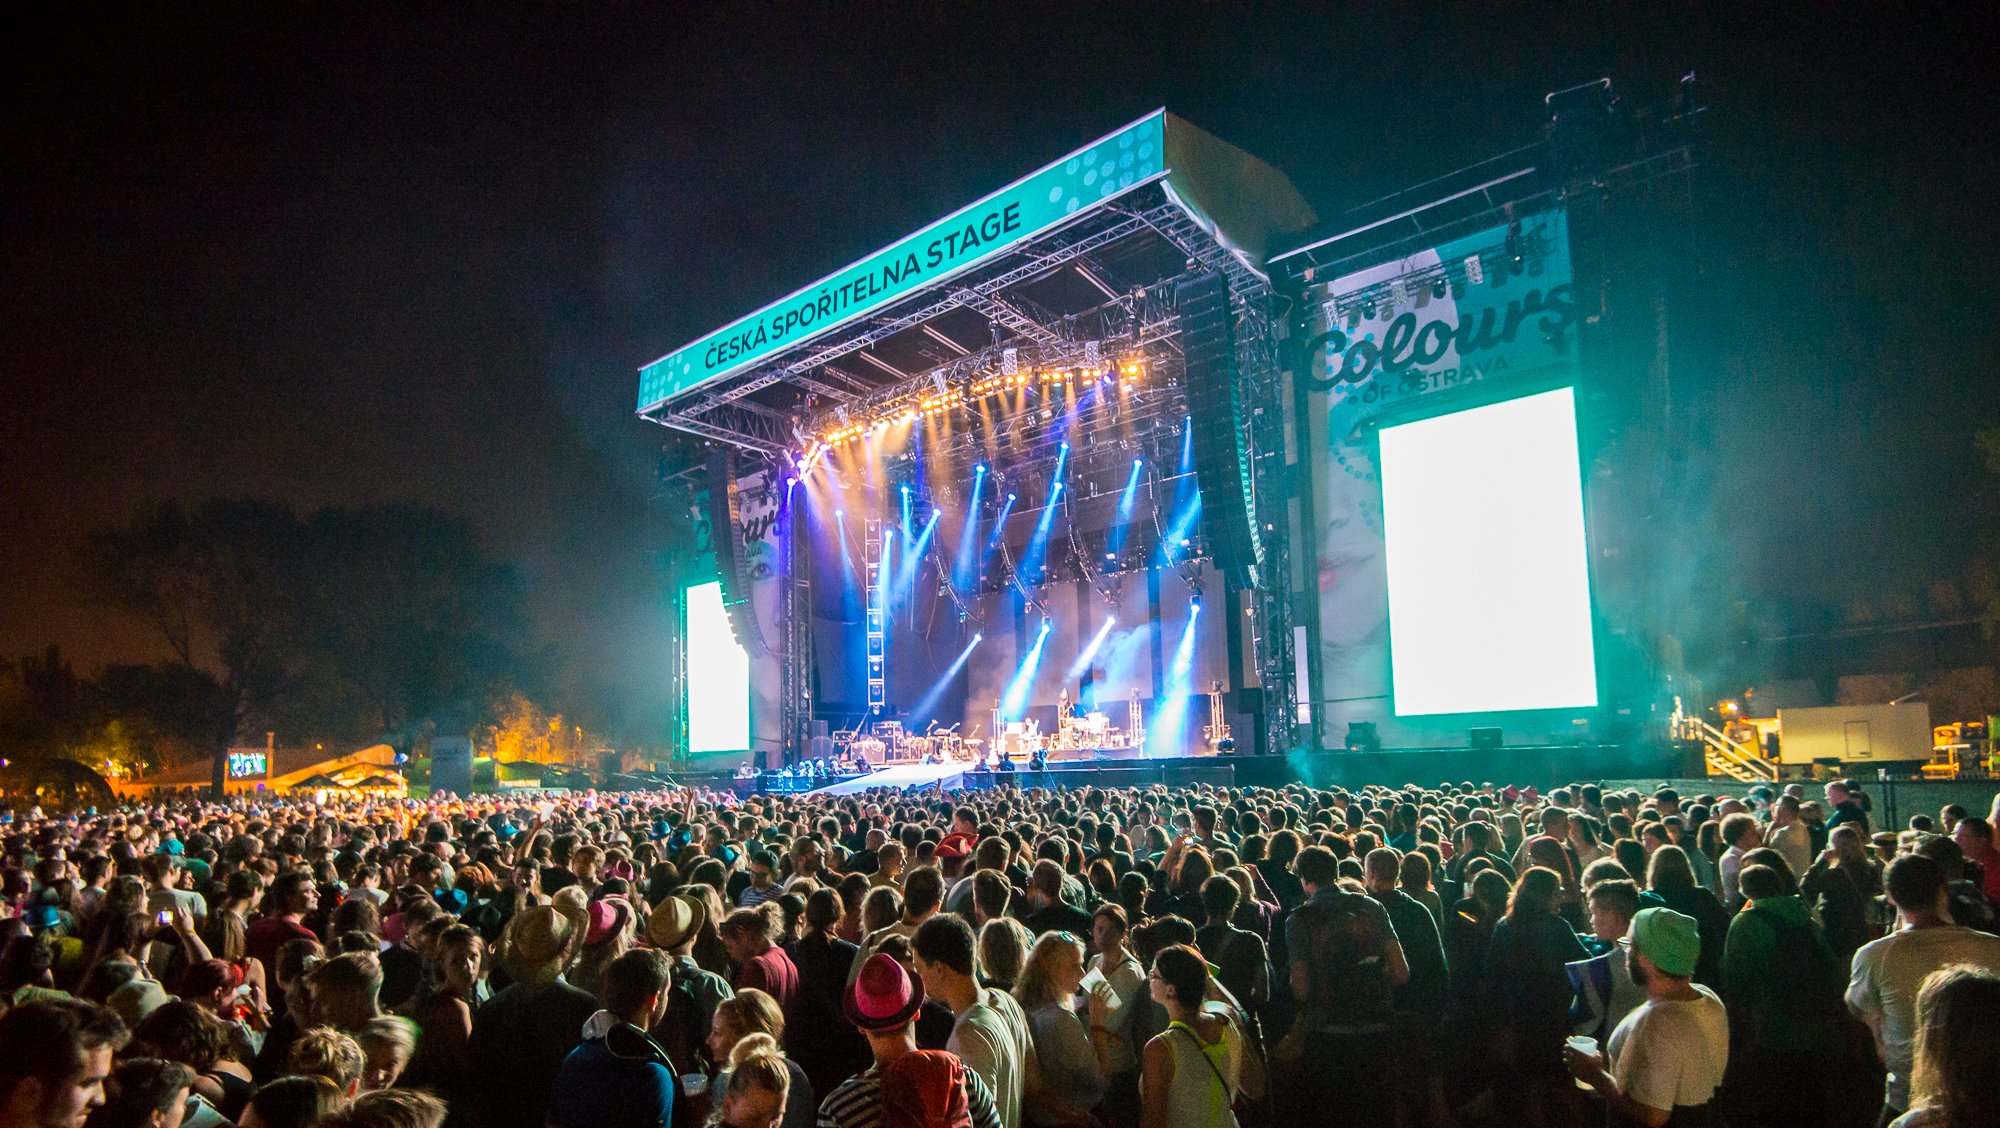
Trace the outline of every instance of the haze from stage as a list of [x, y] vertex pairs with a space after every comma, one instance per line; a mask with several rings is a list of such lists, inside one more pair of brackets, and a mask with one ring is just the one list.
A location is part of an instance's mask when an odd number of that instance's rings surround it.
[[1595, 706], [1597, 700], [1588, 569], [1573, 390], [1566, 388], [1390, 427], [1379, 432], [1389, 599], [1390, 645], [1395, 711], [1398, 716]]

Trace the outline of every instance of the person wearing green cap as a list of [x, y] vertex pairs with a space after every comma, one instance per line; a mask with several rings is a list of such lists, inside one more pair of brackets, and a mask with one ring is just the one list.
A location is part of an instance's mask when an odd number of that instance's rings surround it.
[[1712, 991], [1691, 981], [1700, 952], [1699, 928], [1694, 918], [1663, 908], [1647, 908], [1634, 915], [1626, 943], [1633, 980], [1644, 984], [1648, 1000], [1619, 1022], [1601, 1055], [1567, 1047], [1564, 1054], [1572, 1074], [1597, 1092], [1609, 1104], [1611, 1123], [1684, 1128], [1722, 1123], [1715, 1097], [1724, 1077], [1729, 1053], [1728, 1019], [1724, 1005]]

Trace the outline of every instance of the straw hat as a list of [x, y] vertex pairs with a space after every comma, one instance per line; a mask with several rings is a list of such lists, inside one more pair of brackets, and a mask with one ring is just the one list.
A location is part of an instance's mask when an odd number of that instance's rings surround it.
[[669, 952], [681, 945], [698, 932], [707, 919], [706, 907], [696, 898], [676, 894], [666, 898], [653, 908], [647, 923], [647, 938], [653, 946]]
[[532, 906], [521, 911], [512, 921], [501, 963], [510, 976], [522, 983], [537, 983], [552, 980], [562, 971], [578, 934], [578, 928], [572, 919], [550, 906]]

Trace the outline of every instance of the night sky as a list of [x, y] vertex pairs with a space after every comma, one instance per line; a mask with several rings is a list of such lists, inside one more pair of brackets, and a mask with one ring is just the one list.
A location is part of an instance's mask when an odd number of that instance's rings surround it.
[[2000, 423], [1996, 381], [1996, 99], [1977, 9], [1799, 7], [1776, 19], [1760, 5], [1369, 5], [1358, 15], [1300, 6], [1005, 5], [660, 7], [550, 6], [529, 12], [389, 5], [18, 9], [10, 22], [0, 100], [0, 654], [60, 643], [83, 667], [166, 656], [136, 629], [73, 604], [66, 575], [77, 535], [157, 498], [256, 495], [308, 506], [409, 500], [468, 514], [526, 575], [540, 631], [559, 649], [565, 701], [613, 736], [656, 739], [665, 620], [655, 564], [663, 518], [653, 474], [664, 432], [632, 416], [638, 366], [1159, 105], [1283, 168], [1324, 216], [1538, 138], [1543, 93], [1606, 75], [1636, 104], [1664, 103], [1683, 72], [1698, 72], [1710, 111], [1699, 202], [1719, 369], [1707, 375], [1725, 429], [1708, 461], [1742, 597], [1831, 601], [1956, 573], [1996, 523], [1972, 431]]

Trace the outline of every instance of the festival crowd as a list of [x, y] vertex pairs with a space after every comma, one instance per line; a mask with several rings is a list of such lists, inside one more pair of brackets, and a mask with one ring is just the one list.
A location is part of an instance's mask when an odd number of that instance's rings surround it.
[[707, 790], [315, 805], [267, 797], [9, 817], [0, 898], [0, 1128], [907, 1128], [1214, 1128], [1238, 1125], [1777, 1125], [1987, 1128], [2000, 1123], [2000, 860], [1991, 819], [1954, 806], [1878, 831], [1858, 786], [1768, 785], [1739, 798], [1569, 786], [1548, 793], [1470, 783], [1429, 788], [994, 790], [741, 798]]

